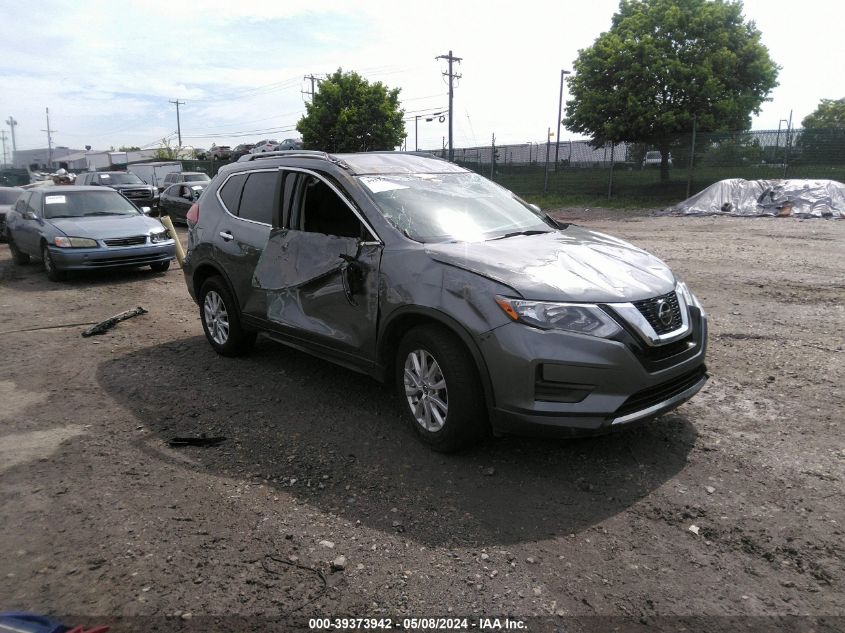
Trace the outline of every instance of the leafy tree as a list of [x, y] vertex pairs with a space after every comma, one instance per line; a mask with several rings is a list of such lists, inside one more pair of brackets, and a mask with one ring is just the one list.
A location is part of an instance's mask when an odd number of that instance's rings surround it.
[[694, 116], [698, 131], [749, 129], [751, 113], [757, 113], [768, 94], [777, 84], [778, 67], [771, 59], [753, 22], [744, 22], [741, 3], [728, 0], [621, 0], [619, 10], [613, 17], [610, 29], [599, 36], [591, 47], [580, 51], [574, 65], [575, 73], [567, 79], [571, 98], [567, 101], [565, 125], [570, 129], [592, 135], [597, 145], [607, 142], [644, 142], [657, 147], [662, 153], [661, 180], [669, 180], [668, 157], [673, 138], [692, 131]]
[[845, 162], [845, 98], [835, 100], [823, 98], [815, 111], [803, 119], [802, 123], [803, 129], [797, 141], [801, 162], [817, 164], [840, 164]]
[[171, 141], [166, 137], [161, 139], [159, 146], [155, 151], [154, 157], [159, 160], [172, 160], [177, 158], [178, 150], [171, 145]]
[[380, 82], [371, 84], [355, 72], [344, 72], [340, 69], [322, 81], [310, 104], [306, 104], [306, 113], [297, 124], [297, 129], [301, 134], [304, 147], [332, 152], [350, 152], [380, 150], [389, 150], [401, 144], [405, 132], [403, 119], [404, 111], [400, 109], [398, 96], [401, 89], [389, 89]]
[[119, 151], [124, 152], [136, 151], [140, 151], [141, 148], [138, 146], [120, 146]]

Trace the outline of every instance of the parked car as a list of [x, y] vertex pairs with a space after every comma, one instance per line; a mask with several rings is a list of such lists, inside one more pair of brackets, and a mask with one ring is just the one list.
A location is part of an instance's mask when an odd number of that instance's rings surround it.
[[145, 183], [155, 187], [157, 192], [161, 192], [165, 187], [164, 182], [168, 176], [174, 173], [178, 173], [182, 171], [182, 166], [181, 162], [175, 161], [157, 161], [153, 162], [129, 164], [126, 169], [140, 178]]
[[[642, 168], [651, 167], [660, 167], [662, 160], [662, 155], [660, 151], [648, 151], [645, 155], [642, 162]], [[672, 165], [672, 158], [671, 153], [668, 156], [668, 164], [670, 168]]]
[[67, 270], [85, 270], [149, 265], [153, 271], [161, 272], [166, 271], [175, 255], [175, 243], [158, 220], [148, 217], [126, 197], [111, 188], [73, 185], [33, 189], [22, 193], [7, 217], [7, 233], [10, 249], [15, 261], [23, 265], [33, 257], [41, 260], [49, 279], [54, 282], [63, 279]]
[[172, 185], [163, 192], [160, 197], [160, 215], [168, 215], [172, 221], [177, 222], [186, 223], [186, 215], [192, 204], [198, 200], [202, 192], [208, 184], [207, 182], [191, 182]]
[[295, 139], [291, 138], [289, 139], [285, 139], [277, 145], [276, 150], [295, 150], [302, 149], [303, 145], [301, 139]]
[[205, 148], [196, 148], [192, 151], [194, 151], [194, 155], [195, 159], [200, 160], [207, 160], [208, 152]]
[[7, 213], [9, 212], [24, 189], [17, 187], [10, 187], [0, 186], [0, 242], [6, 242], [6, 231], [5, 226]]
[[78, 175], [74, 184], [78, 186], [106, 186], [118, 191], [140, 207], [147, 206], [154, 210], [158, 207], [158, 191], [156, 187], [146, 184], [135, 174], [122, 171], [106, 171], [102, 172], [85, 172]]
[[573, 225], [560, 224], [505, 189], [454, 164], [431, 157], [389, 152], [332, 155], [315, 153], [259, 156], [223, 167], [188, 213], [189, 245], [184, 270], [188, 290], [197, 303], [207, 341], [221, 355], [238, 355], [251, 348], [259, 331], [278, 341], [394, 384], [413, 428], [422, 440], [436, 450], [449, 451], [467, 445], [491, 428], [497, 433], [597, 434], [663, 414], [691, 398], [705, 383], [706, 315], [696, 298], [660, 259], [619, 239]]
[[213, 160], [228, 160], [231, 156], [231, 147], [226, 145], [221, 145], [219, 146], [212, 146], [208, 153], [208, 159]]
[[168, 174], [165, 178], [162, 184], [162, 191], [174, 184], [185, 182], [208, 183], [210, 179], [208, 175], [203, 172], [184, 172], [180, 171]]
[[248, 143], [237, 145], [232, 152], [231, 157], [232, 160], [238, 160], [242, 156], [251, 153], [251, 150], [256, 146], [253, 144]]
[[256, 143], [252, 149], [250, 153], [255, 154], [263, 153], [272, 151], [276, 151], [280, 141], [268, 139], [264, 139]]

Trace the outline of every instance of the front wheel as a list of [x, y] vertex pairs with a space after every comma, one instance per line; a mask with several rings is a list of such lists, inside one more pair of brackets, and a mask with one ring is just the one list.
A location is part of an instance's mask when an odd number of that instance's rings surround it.
[[66, 275], [64, 271], [58, 269], [46, 243], [42, 247], [42, 260], [47, 277], [51, 281], [56, 282], [64, 280]]
[[444, 327], [436, 325], [418, 326], [407, 333], [400, 344], [396, 362], [396, 386], [414, 429], [422, 441], [435, 451], [453, 452], [478, 441], [487, 430], [487, 416], [484, 398], [475, 363], [460, 339]]
[[241, 323], [239, 309], [223, 279], [217, 275], [206, 280], [201, 287], [199, 299], [201, 319], [204, 331], [209, 342], [216, 352], [225, 356], [235, 356], [244, 354], [252, 348], [256, 339], [256, 332], [244, 329]]

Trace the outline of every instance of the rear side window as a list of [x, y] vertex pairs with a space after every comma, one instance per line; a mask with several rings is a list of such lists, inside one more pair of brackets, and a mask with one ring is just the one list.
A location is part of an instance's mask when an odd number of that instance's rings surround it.
[[238, 215], [241, 195], [246, 178], [246, 174], [238, 174], [229, 178], [220, 190], [219, 194], [227, 210], [233, 215]]
[[270, 225], [272, 225], [278, 179], [279, 175], [278, 171], [270, 172], [256, 172], [249, 174], [244, 187], [238, 214], [241, 218]]

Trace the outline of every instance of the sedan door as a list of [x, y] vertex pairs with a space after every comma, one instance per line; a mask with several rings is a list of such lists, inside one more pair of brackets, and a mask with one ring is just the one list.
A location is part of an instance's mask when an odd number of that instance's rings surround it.
[[[14, 236], [15, 243], [20, 250], [40, 259], [41, 253], [40, 239], [44, 222], [42, 215], [42, 204], [43, 196], [41, 192], [34, 191], [28, 200], [25, 207], [18, 220]], [[52, 195], [47, 198], [57, 199], [65, 197]]]

